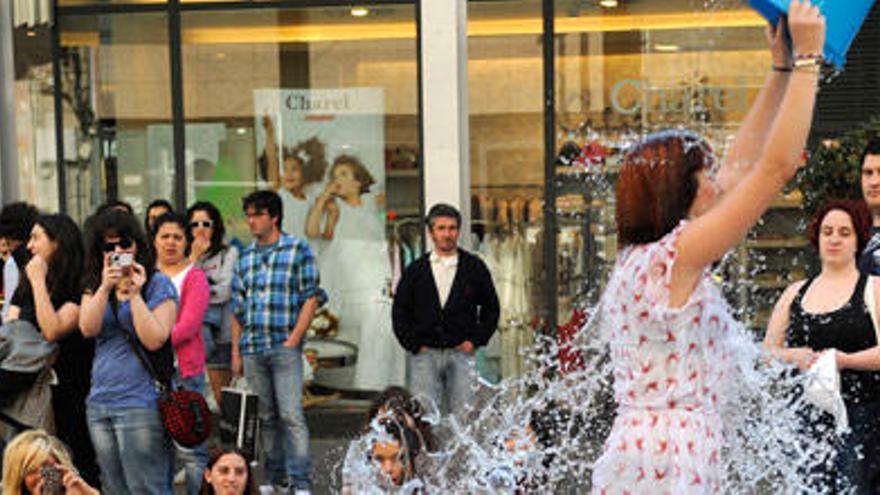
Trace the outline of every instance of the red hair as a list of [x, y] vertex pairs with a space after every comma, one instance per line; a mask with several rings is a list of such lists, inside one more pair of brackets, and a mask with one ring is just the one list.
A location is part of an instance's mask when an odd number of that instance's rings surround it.
[[864, 201], [860, 200], [842, 199], [830, 199], [817, 210], [812, 219], [806, 233], [811, 244], [818, 250], [821, 225], [827, 215], [834, 210], [839, 210], [847, 213], [851, 220], [857, 237], [857, 255], [863, 251], [871, 237], [872, 218], [868, 208]]
[[699, 178], [694, 174], [712, 164], [713, 157], [711, 149], [707, 142], [699, 136], [689, 131], [662, 131], [648, 136], [625, 155], [616, 187], [616, 217], [619, 247], [655, 242], [674, 229], [687, 213], [697, 195]]

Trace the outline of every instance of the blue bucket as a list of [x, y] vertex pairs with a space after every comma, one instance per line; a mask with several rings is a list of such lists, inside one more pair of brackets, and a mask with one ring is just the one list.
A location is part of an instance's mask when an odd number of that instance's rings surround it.
[[[823, 54], [826, 60], [839, 69], [843, 68], [849, 48], [873, 5], [874, 0], [822, 0], [817, 3], [826, 19], [827, 27], [826, 40]], [[749, 0], [749, 4], [771, 23], [775, 25], [782, 14], [787, 13], [790, 2], [789, 0]]]

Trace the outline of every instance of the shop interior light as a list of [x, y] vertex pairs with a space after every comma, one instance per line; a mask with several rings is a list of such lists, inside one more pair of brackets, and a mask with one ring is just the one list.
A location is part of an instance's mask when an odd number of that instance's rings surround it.
[[370, 12], [368, 8], [364, 7], [352, 7], [350, 11], [350, 14], [355, 17], [364, 17], [368, 16]]
[[606, 8], [615, 8], [619, 6], [619, 4], [618, 0], [600, 0], [599, 3], [600, 6]]
[[680, 51], [680, 46], [672, 44], [663, 44], [659, 43], [654, 45], [654, 49], [659, 52], [676, 52]]
[[35, 37], [37, 33], [36, 32], [35, 30], [31, 29], [30, 29], [26, 31], [26, 36], [29, 37]]

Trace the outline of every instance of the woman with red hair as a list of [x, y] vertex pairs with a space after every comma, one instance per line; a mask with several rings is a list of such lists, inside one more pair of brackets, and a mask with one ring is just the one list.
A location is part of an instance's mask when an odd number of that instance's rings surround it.
[[[821, 272], [815, 277], [793, 283], [785, 290], [775, 306], [763, 342], [773, 356], [807, 370], [824, 351], [836, 349], [836, 360], [840, 373], [841, 395], [845, 405], [850, 429], [842, 438], [832, 469], [824, 469], [814, 477], [829, 492], [845, 492], [854, 487], [856, 493], [876, 493], [880, 485], [880, 367], [880, 349], [869, 305], [873, 305], [875, 315], [880, 309], [880, 279], [858, 271], [857, 260], [870, 238], [871, 217], [865, 202], [860, 200], [835, 200], [829, 202], [817, 211], [808, 229], [809, 240], [818, 251], [821, 264]], [[834, 421], [830, 415], [811, 408], [803, 413], [806, 431], [820, 439], [834, 431]]]
[[603, 298], [603, 335], [610, 343], [617, 414], [602, 455], [593, 466], [593, 490], [597, 493], [716, 493], [722, 490], [724, 437], [721, 409], [731, 398], [725, 394], [738, 379], [736, 343], [745, 341], [710, 274], [709, 267], [743, 239], [798, 168], [811, 123], [819, 74], [820, 55], [824, 44], [825, 22], [816, 6], [795, 0], [790, 5], [787, 21], [797, 62], [786, 47], [783, 24], [769, 30], [774, 68], [716, 172], [712, 149], [699, 135], [672, 130], [648, 136], [625, 155], [617, 187], [618, 240], [621, 250]]

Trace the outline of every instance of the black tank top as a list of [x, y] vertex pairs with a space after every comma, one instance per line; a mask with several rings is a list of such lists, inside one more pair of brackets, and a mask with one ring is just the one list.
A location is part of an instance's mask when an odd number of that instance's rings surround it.
[[[876, 335], [869, 311], [864, 302], [864, 292], [868, 278], [863, 272], [859, 278], [854, 291], [847, 303], [840, 308], [830, 312], [818, 314], [807, 313], [802, 306], [804, 296], [814, 280], [810, 279], [804, 284], [790, 306], [790, 321], [786, 336], [786, 346], [791, 347], [808, 347], [816, 351], [832, 348], [849, 353], [861, 351], [878, 345]], [[851, 370], [841, 370], [841, 394], [847, 406], [857, 405], [880, 400], [880, 372]]]

